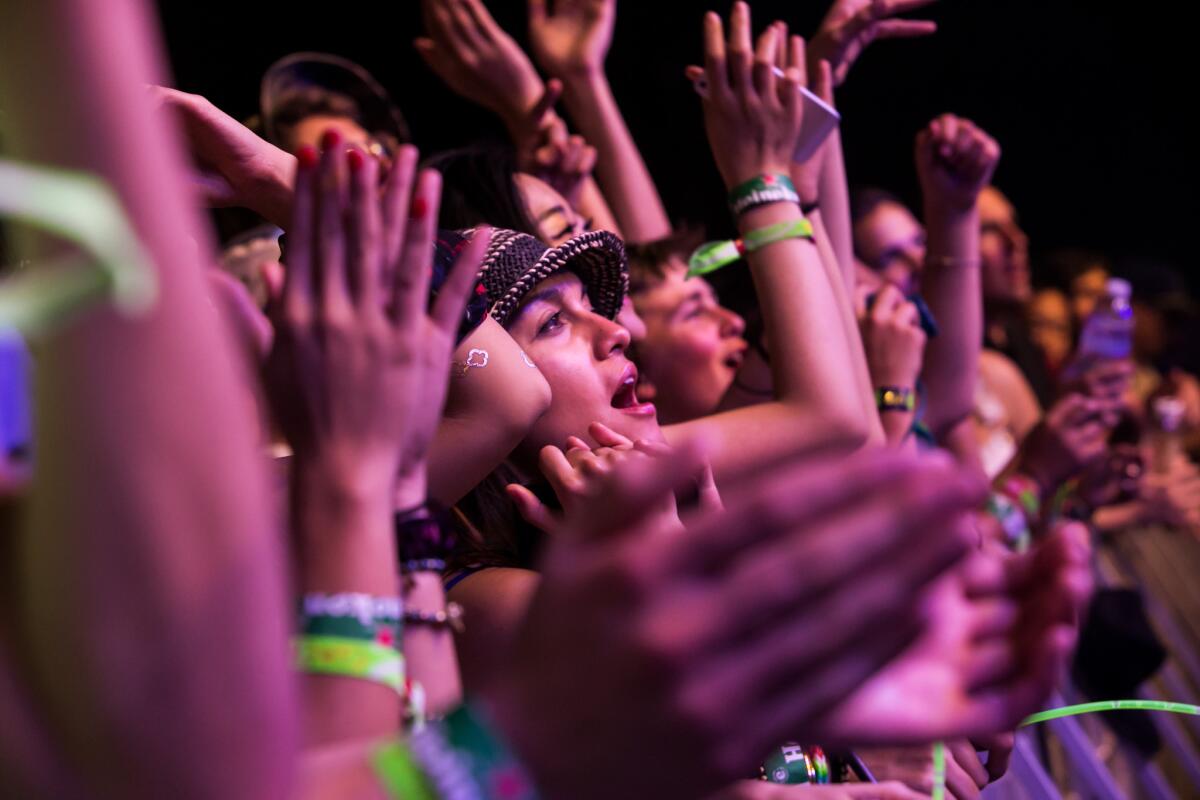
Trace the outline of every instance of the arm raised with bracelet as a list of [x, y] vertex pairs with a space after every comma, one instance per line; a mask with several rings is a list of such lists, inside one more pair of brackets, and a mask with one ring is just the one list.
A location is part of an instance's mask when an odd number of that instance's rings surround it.
[[922, 281], [923, 293], [941, 329], [940, 335], [928, 341], [923, 377], [929, 394], [925, 421], [938, 439], [968, 418], [973, 408], [983, 333], [982, 291], [980, 277], [978, 195], [990, 180], [1001, 154], [996, 141], [968, 120], [943, 114], [917, 135], [915, 148], [917, 170], [923, 193], [927, 243], [926, 269]]
[[[788, 201], [786, 179], [801, 121], [800, 70], [790, 67], [781, 81], [774, 74], [779, 30], [770, 26], [759, 40], [757, 54], [751, 49], [749, 8], [743, 2], [734, 6], [728, 47], [720, 17], [711, 12], [705, 19], [704, 118], [716, 164], [732, 194], [743, 239], [753, 238], [755, 231], [781, 226], [796, 231], [747, 253], [770, 343], [776, 401], [723, 413], [665, 429], [670, 442], [700, 433], [715, 438], [713, 465], [719, 484], [722, 473], [746, 463], [768, 461], [801, 447], [831, 447], [852, 450], [866, 442], [870, 425], [852, 368], [853, 350], [843, 330], [836, 294], [803, 218], [793, 190]], [[781, 202], [758, 202], [768, 196]]]
[[[466, 245], [430, 312], [426, 311], [440, 183], [436, 171], [415, 172], [416, 149], [402, 147], [379, 199], [377, 163], [358, 149], [348, 150], [330, 131], [321, 156], [308, 146], [298, 153], [297, 187], [289, 236], [287, 279], [273, 306], [276, 339], [267, 364], [268, 386], [280, 424], [295, 453], [292, 481], [293, 526], [298, 547], [298, 583], [305, 594], [339, 595], [354, 594], [394, 600], [399, 592], [392, 508], [421, 506], [426, 500], [426, 453], [443, 404], [454, 336], [486, 235]], [[383, 639], [376, 680], [313, 668], [306, 660], [303, 684], [307, 742], [315, 744], [386, 734], [398, 728], [402, 715], [396, 663], [383, 658], [397, 643]], [[302, 630], [301, 644], [319, 646]], [[446, 671], [457, 679], [451, 663]]]

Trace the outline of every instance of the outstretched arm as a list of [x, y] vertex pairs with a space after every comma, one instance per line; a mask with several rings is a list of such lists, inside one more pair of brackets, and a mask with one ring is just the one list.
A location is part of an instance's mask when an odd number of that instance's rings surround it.
[[[699, 432], [716, 439], [713, 464], [719, 482], [723, 473], [750, 461], [761, 463], [802, 447], [859, 448], [867, 439], [869, 427], [854, 371], [845, 367], [854, 358], [842, 326], [837, 297], [813, 240], [798, 236], [771, 243], [747, 255], [766, 325], [776, 401], [720, 414], [666, 429], [671, 441]], [[801, 120], [800, 86], [801, 70], [791, 66], [781, 81], [773, 75], [779, 31], [772, 26], [759, 38], [757, 52], [751, 49], [749, 7], [739, 2], [733, 10], [728, 51], [720, 18], [712, 13], [705, 18], [706, 58], [704, 104], [706, 126], [717, 166], [730, 190], [762, 174], [787, 174]], [[738, 225], [743, 235], [772, 225], [796, 223], [802, 218], [797, 203], [779, 202], [753, 207], [739, 216]]]
[[604, 60], [611, 41], [616, 12], [616, 0], [557, 0], [551, 13], [545, 0], [529, 0], [529, 17], [531, 48], [538, 62], [549, 74], [562, 80], [566, 107], [582, 134], [597, 150], [596, 170], [599, 182], [627, 241], [637, 243], [663, 238], [671, 232], [671, 225], [653, 180], [630, 133], [613, 94], [604, 70]]
[[[22, 583], [20, 643], [38, 702], [62, 756], [93, 793], [110, 795], [281, 796], [287, 792], [295, 740], [279, 530], [268, 510], [262, 459], [255, 451], [251, 411], [240, 404], [229, 348], [208, 305], [201, 267], [212, 255], [209, 239], [187, 199], [181, 147], [152, 108], [144, 85], [163, 81], [163, 63], [150, 4], [129, 0], [99, 4], [77, 0], [51, 0], [0, 6], [0, 103], [5, 109], [6, 145], [16, 157], [96, 173], [117, 192], [150, 258], [160, 288], [156, 304], [146, 315], [131, 319], [101, 308], [41, 343], [37, 376], [38, 457], [28, 525], [18, 545]], [[33, 245], [33, 258], [49, 248]]]

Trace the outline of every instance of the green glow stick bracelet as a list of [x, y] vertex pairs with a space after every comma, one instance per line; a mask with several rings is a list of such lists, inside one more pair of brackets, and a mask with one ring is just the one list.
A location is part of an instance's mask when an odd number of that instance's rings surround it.
[[[1129, 710], [1138, 710], [1159, 711], [1200, 716], [1200, 706], [1171, 702], [1133, 699], [1123, 700], [1101, 701], [1067, 706], [1035, 713], [1022, 721], [1018, 727], [1022, 727], [1064, 717], [1106, 711]], [[934, 742], [933, 751], [933, 787], [931, 795], [932, 800], [945, 800], [945, 749], [944, 742]]]
[[156, 276], [115, 192], [103, 181], [94, 175], [0, 160], [0, 213], [57, 235], [78, 245], [86, 253], [44, 262], [0, 282], [0, 327], [14, 327], [26, 335], [46, 330], [94, 303], [109, 299], [116, 309], [131, 316], [149, 310], [157, 295]]

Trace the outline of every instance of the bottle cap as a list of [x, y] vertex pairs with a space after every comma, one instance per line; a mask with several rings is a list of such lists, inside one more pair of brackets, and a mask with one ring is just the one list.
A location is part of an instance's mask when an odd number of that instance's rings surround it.
[[1127, 299], [1131, 297], [1132, 290], [1131, 285], [1127, 280], [1120, 278], [1109, 278], [1106, 283], [1106, 291], [1109, 296]]

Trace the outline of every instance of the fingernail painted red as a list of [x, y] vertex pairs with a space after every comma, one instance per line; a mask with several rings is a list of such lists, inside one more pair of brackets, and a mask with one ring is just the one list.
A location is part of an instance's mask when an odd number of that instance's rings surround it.
[[350, 149], [347, 153], [347, 161], [351, 170], [357, 172], [364, 166], [364, 157], [362, 151], [355, 149]]
[[316, 165], [317, 159], [317, 152], [315, 148], [310, 145], [305, 144], [298, 148], [295, 154], [300, 166], [304, 168], [310, 168]]
[[332, 128], [324, 132], [321, 138], [321, 146], [323, 150], [330, 150], [334, 148], [340, 143], [341, 139], [340, 133]]
[[426, 215], [428, 208], [427, 204], [424, 198], [420, 197], [415, 197], [412, 202], [410, 209], [410, 217], [413, 219], [422, 219]]

